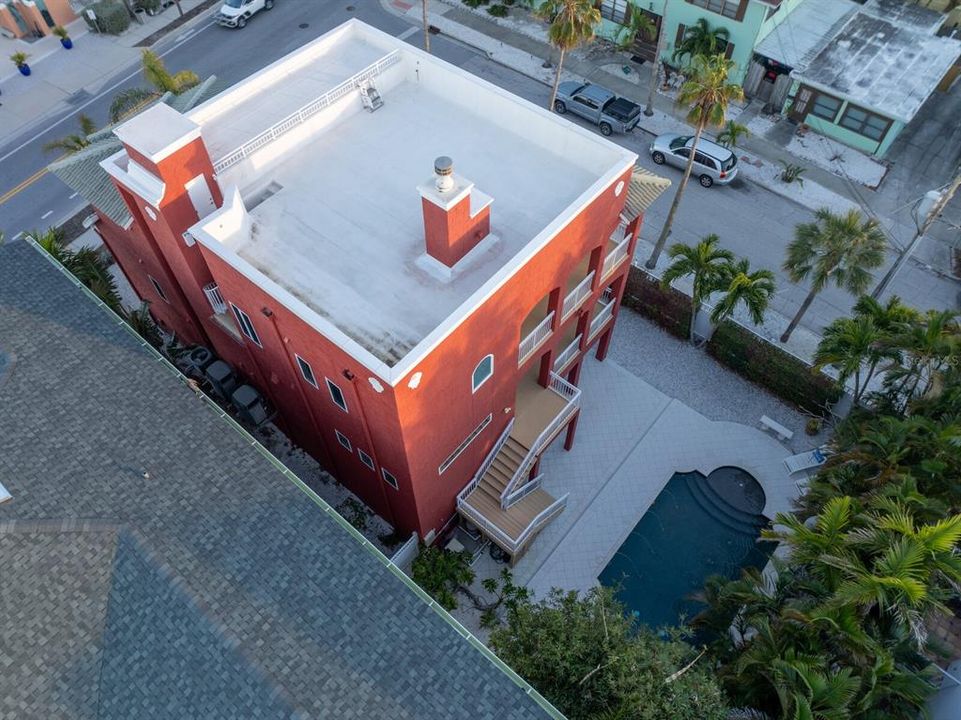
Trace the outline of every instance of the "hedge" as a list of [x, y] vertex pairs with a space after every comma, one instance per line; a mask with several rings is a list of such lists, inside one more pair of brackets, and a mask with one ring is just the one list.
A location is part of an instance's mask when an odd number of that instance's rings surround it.
[[678, 338], [685, 339], [689, 338], [691, 310], [689, 296], [673, 288], [664, 288], [659, 282], [637, 267], [631, 266], [623, 298], [623, 304], [654, 322]]
[[130, 24], [130, 16], [126, 7], [121, 3], [111, 0], [101, 0], [88, 7], [96, 14], [96, 21], [91, 20], [84, 11], [83, 16], [88, 24], [93, 30], [108, 34], [118, 35], [126, 30]]
[[729, 320], [719, 325], [707, 346], [707, 352], [718, 361], [743, 377], [761, 386], [785, 401], [794, 404], [803, 410], [823, 417], [828, 414], [829, 405], [834, 403], [841, 397], [843, 390], [837, 382], [820, 372], [813, 370], [809, 365], [752, 333], [748, 330]]

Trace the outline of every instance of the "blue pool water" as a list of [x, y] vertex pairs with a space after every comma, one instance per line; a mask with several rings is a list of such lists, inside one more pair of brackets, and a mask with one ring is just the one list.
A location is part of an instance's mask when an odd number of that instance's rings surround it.
[[703, 588], [704, 580], [711, 575], [739, 576], [742, 567], [764, 567], [775, 543], [756, 541], [768, 521], [761, 513], [765, 503], [764, 490], [748, 472], [725, 466], [706, 477], [699, 472], [675, 473], [601, 573], [599, 579], [603, 585], [615, 587], [621, 601], [643, 622], [653, 627], [677, 624], [682, 616], [689, 619], [704, 607], [689, 597]]

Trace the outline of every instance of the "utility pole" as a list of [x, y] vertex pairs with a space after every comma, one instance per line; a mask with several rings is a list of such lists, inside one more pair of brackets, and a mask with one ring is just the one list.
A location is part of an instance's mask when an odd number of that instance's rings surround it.
[[919, 217], [923, 214], [923, 220], [917, 227], [917, 231], [909, 244], [902, 250], [894, 263], [871, 293], [871, 297], [875, 299], [879, 298], [916, 249], [920, 242], [936, 219], [941, 215], [947, 204], [953, 197], [961, 185], [961, 168], [946, 189], [929, 191], [919, 203], [917, 209]]
[[647, 103], [644, 111], [644, 115], [650, 117], [654, 112], [653, 108], [654, 96], [659, 75], [660, 59], [663, 48], [663, 40], [666, 33], [666, 22], [667, 16], [668, 0], [664, 0], [663, 8], [659, 25], [651, 76], [651, 80], [648, 93]]
[[426, 52], [430, 53], [429, 20], [429, 0], [422, 0], [423, 25], [424, 39], [424, 48]]

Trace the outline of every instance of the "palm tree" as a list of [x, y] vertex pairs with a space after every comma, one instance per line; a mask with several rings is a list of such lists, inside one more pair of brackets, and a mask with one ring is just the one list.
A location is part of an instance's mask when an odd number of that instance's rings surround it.
[[759, 325], [763, 323], [765, 312], [776, 288], [774, 272], [766, 269], [751, 271], [748, 258], [742, 258], [736, 263], [730, 263], [724, 270], [725, 276], [719, 289], [724, 291], [711, 314], [711, 322], [716, 326], [732, 315], [738, 305], [743, 304], [747, 309], [754, 324]]
[[936, 311], [930, 310], [913, 323], [903, 325], [889, 336], [889, 347], [902, 353], [903, 366], [888, 373], [885, 381], [890, 385], [899, 381], [894, 394], [904, 397], [905, 403], [917, 395], [924, 396], [933, 391], [943, 389], [945, 371], [957, 362], [961, 352], [961, 329], [957, 320], [958, 312], [953, 310]]
[[726, 112], [730, 102], [743, 99], [743, 88], [727, 82], [734, 63], [721, 56], [715, 55], [710, 57], [696, 56], [688, 79], [682, 86], [678, 95], [678, 102], [689, 107], [687, 121], [695, 127], [690, 153], [684, 174], [676, 192], [664, 226], [646, 265], [647, 269], [654, 269], [669, 236], [679, 204], [691, 174], [697, 147], [704, 130], [709, 126], [721, 127], [724, 123]]
[[115, 282], [109, 271], [109, 265], [96, 250], [85, 246], [74, 252], [65, 247], [63, 232], [58, 228], [50, 228], [44, 233], [33, 231], [31, 236], [38, 246], [50, 255], [109, 307], [119, 314], [123, 313], [122, 305]]
[[681, 277], [693, 276], [692, 282], [690, 332], [690, 342], [695, 343], [695, 326], [700, 307], [720, 285], [724, 278], [727, 265], [733, 260], [733, 253], [719, 247], [719, 237], [715, 234], [709, 234], [695, 246], [676, 244], [669, 249], [669, 256], [673, 261], [662, 276], [662, 283], [665, 287]]
[[548, 105], [548, 109], [553, 109], [561, 76], [565, 53], [594, 39], [595, 28], [601, 21], [600, 11], [591, 0], [544, 0], [535, 11], [537, 15], [549, 21], [548, 40], [560, 52]]
[[615, 43], [619, 49], [625, 51], [630, 49], [638, 35], [642, 35], [650, 39], [654, 38], [657, 32], [657, 28], [655, 24], [648, 16], [641, 12], [635, 10], [630, 13], [627, 25], [622, 26], [615, 36]]
[[740, 124], [733, 120], [729, 120], [725, 125], [723, 130], [717, 136], [718, 143], [733, 150], [741, 138], [750, 136], [750, 130], [744, 125]]
[[721, 48], [726, 47], [729, 37], [729, 31], [725, 28], [720, 26], [712, 28], [706, 18], [699, 18], [694, 25], [688, 26], [685, 30], [683, 37], [672, 54], [672, 59], [676, 61], [681, 58], [688, 57], [693, 61], [699, 56], [711, 56], [717, 54]]
[[779, 340], [786, 343], [819, 292], [832, 283], [856, 296], [864, 293], [871, 280], [870, 270], [878, 267], [883, 263], [886, 244], [885, 236], [875, 219], [866, 219], [855, 209], [839, 215], [824, 207], [815, 213], [815, 222], [798, 224], [795, 230], [795, 238], [790, 244], [783, 268], [795, 284], [810, 278], [811, 284], [809, 293]]
[[74, 153], [88, 146], [90, 143], [88, 136], [96, 132], [97, 128], [95, 122], [88, 116], [82, 113], [77, 117], [82, 132], [68, 135], [63, 138], [51, 141], [43, 145], [43, 151], [48, 152], [56, 150], [61, 150], [68, 154]]
[[152, 88], [132, 88], [122, 91], [115, 96], [110, 107], [111, 122], [118, 122], [136, 110], [166, 93], [180, 94], [200, 83], [199, 78], [193, 71], [185, 70], [172, 74], [167, 70], [162, 59], [155, 52], [146, 49], [142, 51], [142, 66], [144, 77]]
[[[883, 335], [871, 317], [856, 317], [854, 318], [837, 318], [825, 331], [814, 355], [814, 369], [820, 370], [827, 366], [833, 367], [838, 373], [838, 381], [843, 385], [853, 377], [854, 381], [853, 402], [858, 403], [869, 384], [880, 361], [884, 356], [882, 343]], [[868, 367], [862, 379], [862, 371], [866, 362]]]

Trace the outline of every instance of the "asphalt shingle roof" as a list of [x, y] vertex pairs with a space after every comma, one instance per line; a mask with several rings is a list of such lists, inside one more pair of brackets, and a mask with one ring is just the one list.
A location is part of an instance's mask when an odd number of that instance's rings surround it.
[[13, 496], [0, 510], [0, 718], [456, 718], [479, 720], [524, 720], [549, 716], [528, 690], [470, 642], [353, 531], [209, 403], [192, 392], [174, 372], [33, 247], [17, 241], [0, 248], [0, 352], [17, 358], [0, 387], [0, 480]]

